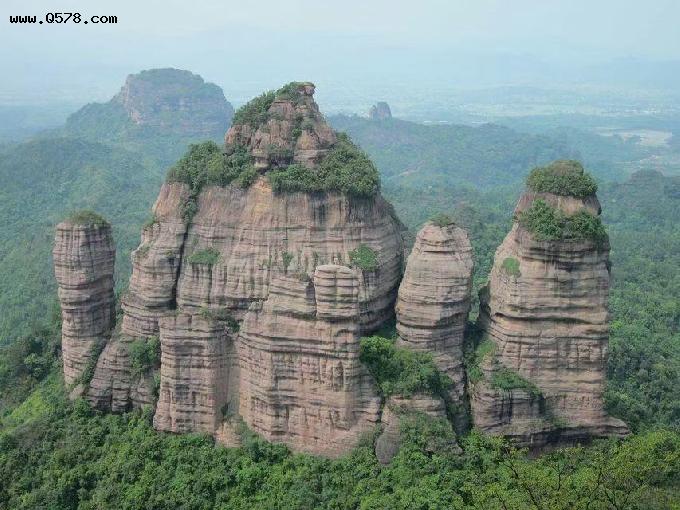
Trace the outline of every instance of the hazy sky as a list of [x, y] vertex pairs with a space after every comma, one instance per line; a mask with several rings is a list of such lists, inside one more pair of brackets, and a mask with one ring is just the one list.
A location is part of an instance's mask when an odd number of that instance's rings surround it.
[[[327, 1], [291, 0], [219, 1], [215, 0], [87, 1], [3, 0], [0, 6], [0, 59], [4, 78], [0, 86], [0, 101], [61, 97], [65, 100], [105, 99], [117, 90], [126, 74], [146, 68], [171, 66], [189, 69], [224, 87], [228, 96], [246, 95], [264, 86], [274, 86], [292, 79], [309, 79], [349, 87], [357, 83], [369, 83], [379, 88], [382, 81], [414, 87], [419, 81], [468, 88], [517, 83], [530, 84], [544, 76], [555, 82], [571, 78], [574, 70], [617, 59], [680, 60], [680, 0], [433, 0], [403, 1], [399, 0]], [[15, 25], [8, 22], [9, 15], [31, 14], [42, 18], [58, 4], [61, 12], [79, 12], [86, 18], [92, 15], [117, 15], [117, 25]]]

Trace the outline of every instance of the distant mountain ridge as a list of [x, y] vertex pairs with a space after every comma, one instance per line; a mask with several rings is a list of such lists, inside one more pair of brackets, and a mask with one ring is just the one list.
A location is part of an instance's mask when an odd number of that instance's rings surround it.
[[188, 71], [173, 69], [156, 69], [130, 75], [118, 94], [108, 102], [88, 104], [70, 116], [64, 127], [42, 133], [31, 140], [8, 147], [0, 155], [0, 177], [4, 184], [0, 192], [0, 308], [3, 312], [0, 322], [0, 344], [10, 342], [27, 331], [27, 326], [44, 320], [54, 294], [50, 266], [51, 231], [58, 219], [73, 210], [86, 208], [100, 211], [116, 221], [114, 237], [121, 254], [116, 263], [121, 275], [128, 275], [130, 270], [129, 253], [138, 240], [139, 227], [148, 216], [154, 197], [168, 166], [176, 161], [189, 144], [206, 140], [221, 140], [231, 122], [234, 110], [219, 87]]

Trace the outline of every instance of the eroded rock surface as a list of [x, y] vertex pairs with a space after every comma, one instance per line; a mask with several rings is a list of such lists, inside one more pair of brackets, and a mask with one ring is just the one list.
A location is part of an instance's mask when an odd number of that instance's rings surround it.
[[103, 223], [85, 224], [68, 220], [57, 225], [53, 253], [55, 275], [58, 285], [58, 292], [62, 314], [62, 352], [66, 385], [76, 383], [88, 365], [93, 363], [111, 334], [115, 322], [114, 273], [115, 249], [110, 225]]
[[360, 290], [359, 273], [345, 266], [323, 265], [316, 268], [312, 280], [301, 272], [291, 271], [278, 274], [272, 281], [268, 298], [262, 305], [254, 305], [244, 319], [240, 333], [239, 354], [241, 381], [239, 413], [249, 426], [269, 440], [284, 442], [294, 449], [330, 456], [338, 456], [355, 446], [363, 434], [371, 430], [379, 420], [380, 400], [376, 388], [366, 369], [359, 360], [359, 339], [361, 335], [359, 294]]
[[466, 232], [452, 223], [440, 226], [431, 222], [423, 227], [418, 234], [412, 251], [408, 259], [403, 279], [400, 285], [396, 309], [399, 344], [412, 349], [432, 353], [437, 367], [453, 381], [449, 395], [450, 403], [460, 408], [461, 421], [460, 426], [464, 425], [462, 418], [464, 414], [465, 370], [463, 364], [464, 335], [470, 304], [470, 296], [472, 281], [473, 259], [472, 248]]
[[[520, 223], [516, 222], [497, 251], [487, 289], [480, 294], [481, 304], [479, 324], [493, 345], [479, 363], [484, 376], [472, 386], [472, 407], [475, 426], [486, 432], [510, 437], [522, 445], [540, 449], [549, 443], [568, 443], [596, 437], [624, 435], [627, 430], [623, 422], [608, 416], [604, 410], [603, 395], [605, 380], [609, 323], [608, 298], [610, 278], [608, 241], [570, 240], [540, 241]], [[523, 211], [539, 198], [568, 215], [584, 210], [598, 215], [600, 208], [595, 195], [584, 198], [528, 193], [520, 199], [516, 213]], [[508, 374], [514, 383], [507, 386]]]

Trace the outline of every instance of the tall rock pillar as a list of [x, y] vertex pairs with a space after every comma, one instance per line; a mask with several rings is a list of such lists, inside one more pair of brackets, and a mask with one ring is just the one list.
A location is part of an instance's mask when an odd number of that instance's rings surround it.
[[[473, 263], [472, 247], [465, 231], [453, 223], [441, 222], [437, 224], [431, 222], [425, 225], [418, 234], [412, 251], [408, 259], [403, 279], [400, 285], [396, 307], [397, 329], [400, 344], [412, 349], [431, 353], [438, 368], [452, 380], [453, 384], [449, 394], [449, 403], [459, 408], [463, 402], [465, 379], [463, 360], [464, 335], [470, 303]], [[457, 426], [464, 426], [464, 411], [460, 409], [459, 417], [456, 421]]]
[[109, 337], [115, 321], [114, 272], [115, 248], [110, 225], [102, 218], [92, 213], [80, 213], [57, 225], [53, 251], [54, 265], [62, 316], [62, 347], [65, 381], [68, 386], [77, 381], [87, 366], [92, 363]]
[[488, 285], [480, 294], [481, 307], [479, 321], [484, 337], [476, 352], [476, 366], [473, 370], [471, 401], [475, 426], [483, 431], [508, 437], [523, 446], [540, 449], [548, 444], [567, 444], [595, 437], [624, 435], [627, 429], [624, 423], [607, 415], [603, 402], [609, 329], [608, 297], [610, 280], [608, 238], [599, 218], [600, 208], [595, 192], [596, 184], [577, 162], [561, 161], [533, 171], [528, 180], [529, 189], [520, 199], [515, 211], [515, 222], [510, 232], [497, 250]]

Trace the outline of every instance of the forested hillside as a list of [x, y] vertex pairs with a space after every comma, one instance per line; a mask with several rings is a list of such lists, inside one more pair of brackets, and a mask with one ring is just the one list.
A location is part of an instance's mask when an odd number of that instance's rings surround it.
[[71, 212], [80, 209], [96, 209], [112, 221], [118, 248], [117, 269], [118, 283], [127, 282], [130, 268], [129, 252], [138, 244], [140, 227], [149, 216], [151, 207], [168, 166], [179, 158], [190, 143], [207, 139], [221, 140], [234, 112], [218, 87], [187, 71], [160, 69], [129, 76], [120, 93], [107, 103], [95, 103], [87, 105], [70, 116], [64, 127], [40, 134], [30, 141], [8, 146], [0, 152], [0, 179], [3, 183], [0, 193], [0, 311], [0, 345], [11, 342], [27, 332], [32, 325], [44, 324], [56, 297], [51, 260], [51, 249], [54, 226]]

